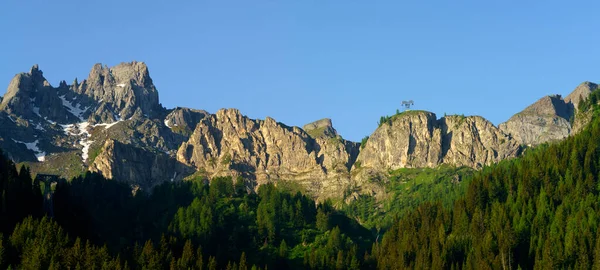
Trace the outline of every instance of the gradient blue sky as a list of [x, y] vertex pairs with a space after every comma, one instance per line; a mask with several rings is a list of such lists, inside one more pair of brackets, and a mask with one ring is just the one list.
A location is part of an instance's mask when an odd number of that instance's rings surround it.
[[0, 86], [5, 87], [13, 76], [37, 63], [54, 86], [61, 80], [85, 79], [94, 63], [100, 62], [110, 66], [130, 60], [144, 61], [148, 64], [163, 105], [169, 108], [180, 106], [204, 109], [213, 112], [221, 108], [237, 108], [250, 117], [264, 119], [267, 115], [287, 124], [299, 126], [324, 117], [332, 118], [335, 128], [345, 137], [356, 141], [373, 132], [380, 115], [393, 114], [403, 99], [414, 99], [416, 109], [430, 110], [441, 116], [448, 114], [482, 115], [497, 125], [544, 95], [557, 93], [565, 95], [585, 80], [600, 82], [600, 19], [598, 2], [550, 1], [328, 1], [321, 0], [221, 1], [95, 1], [1, 0], [0, 5]]

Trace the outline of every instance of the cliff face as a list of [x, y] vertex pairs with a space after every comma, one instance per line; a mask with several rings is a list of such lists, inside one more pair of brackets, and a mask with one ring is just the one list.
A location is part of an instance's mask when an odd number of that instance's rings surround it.
[[314, 192], [321, 193], [331, 190], [340, 191], [337, 187], [347, 185], [348, 179], [348, 166], [356, 155], [355, 145], [340, 138], [322, 138], [314, 139], [301, 129], [297, 127], [289, 127], [277, 122], [270, 117], [264, 120], [252, 120], [242, 115], [237, 109], [223, 109], [214, 114], [202, 119], [197, 125], [189, 140], [181, 145], [177, 153], [177, 159], [182, 163], [206, 172], [208, 177], [220, 175], [242, 175], [255, 186], [276, 180], [293, 180], [298, 182]]
[[518, 143], [505, 134], [488, 121], [478, 116], [463, 117], [459, 116], [450, 116], [437, 119], [435, 114], [422, 111], [409, 111], [395, 116], [388, 122], [381, 125], [369, 138], [358, 156], [357, 161], [353, 170], [354, 179], [360, 181], [370, 177], [375, 174], [402, 168], [433, 167], [444, 164], [477, 168], [508, 158], [518, 156], [520, 149]]
[[534, 145], [549, 141], [558, 140], [567, 137], [571, 131], [571, 126], [568, 119], [573, 115], [573, 105], [564, 101], [559, 95], [554, 96], [547, 96], [542, 98], [533, 104], [529, 106], [521, 112], [514, 115], [506, 122], [499, 125], [500, 129], [509, 134], [522, 143], [528, 145]]
[[[100, 64], [94, 65], [87, 79], [79, 84], [76, 81], [71, 87], [73, 92], [89, 97], [103, 106], [99, 106], [100, 110], [96, 110], [95, 113], [98, 117], [92, 120], [104, 122], [116, 121], [120, 118], [125, 119], [132, 117], [138, 109], [145, 115], [151, 115], [160, 109], [158, 98], [158, 93], [152, 81], [147, 67], [144, 62], [134, 62], [128, 63], [122, 63], [113, 67], [104, 67]], [[114, 114], [112, 119], [106, 116], [106, 111]]]
[[442, 159], [442, 137], [441, 130], [438, 126], [435, 114], [427, 112], [411, 111], [394, 117], [387, 123], [383, 124], [370, 135], [366, 143], [361, 150], [356, 161], [363, 167], [383, 170], [410, 167], [432, 167], [438, 165]]
[[151, 190], [152, 187], [165, 181], [179, 181], [192, 172], [192, 169], [172, 159], [167, 155], [162, 153], [153, 153], [140, 148], [135, 147], [130, 144], [124, 144], [109, 138], [103, 145], [100, 153], [89, 167], [90, 171], [98, 172], [109, 179], [118, 179], [127, 183], [136, 189]]
[[443, 163], [476, 168], [480, 168], [485, 165], [489, 165], [505, 159], [517, 156], [520, 152], [520, 146], [518, 141], [511, 138], [504, 133], [487, 120], [479, 116], [471, 116], [467, 117], [455, 116], [443, 117], [438, 122], [442, 129], [442, 147]]
[[60, 96], [67, 92], [69, 87], [62, 81], [58, 88], [52, 87], [49, 82], [45, 79], [41, 70], [35, 64], [28, 73], [22, 73], [18, 74], [12, 79], [0, 105], [0, 109], [8, 113], [21, 116], [27, 119], [47, 119], [56, 122], [63, 122], [76, 121], [79, 116], [70, 112], [68, 108], [64, 106]]
[[578, 106], [580, 102], [588, 98], [591, 92], [598, 89], [598, 85], [590, 82], [584, 82], [578, 86], [564, 99], [559, 95], [552, 95], [544, 97], [513, 116], [506, 122], [499, 125], [499, 128], [516, 139], [523, 144], [528, 145], [535, 145], [562, 139], [581, 130], [589, 121], [589, 116], [584, 112], [578, 112]]

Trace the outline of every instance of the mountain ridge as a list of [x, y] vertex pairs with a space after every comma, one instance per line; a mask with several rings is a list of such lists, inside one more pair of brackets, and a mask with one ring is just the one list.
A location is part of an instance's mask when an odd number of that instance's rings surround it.
[[[374, 131], [364, 145], [346, 140], [337, 133], [330, 119], [326, 118], [298, 127], [291, 127], [267, 117], [263, 120], [249, 118], [236, 109], [222, 109], [212, 114], [202, 110], [178, 107], [169, 110], [160, 105], [158, 93], [145, 63], [136, 61], [109, 67], [95, 64], [86, 80], [68, 85], [64, 80], [55, 88], [44, 78], [43, 73], [36, 64], [28, 73], [19, 73], [14, 77], [0, 103], [0, 146], [16, 161], [29, 163], [33, 172], [53, 172], [65, 177], [72, 177], [87, 170], [99, 172], [108, 178], [119, 179], [136, 188], [149, 189], [163, 181], [179, 181], [191, 177], [209, 179], [216, 176], [244, 177], [248, 189], [256, 189], [259, 185], [281, 180], [296, 181], [317, 197], [341, 197], [354, 187], [363, 185], [375, 177], [385, 177], [388, 170], [409, 167], [433, 167], [443, 164], [479, 168], [504, 159], [518, 156], [522, 149], [521, 145], [536, 144], [562, 138], [572, 133], [569, 120], [576, 110], [574, 106], [598, 87], [588, 81], [575, 88], [567, 103], [559, 96], [544, 97], [497, 127], [481, 116], [446, 116], [439, 119], [431, 112], [407, 111], [393, 116]], [[533, 124], [516, 116], [559, 118], [569, 131], [545, 136], [530, 135]], [[555, 129], [556, 121], [535, 123], [537, 128]], [[163, 172], [155, 171], [156, 166], [169, 167]], [[71, 168], [61, 172], [51, 167]]]

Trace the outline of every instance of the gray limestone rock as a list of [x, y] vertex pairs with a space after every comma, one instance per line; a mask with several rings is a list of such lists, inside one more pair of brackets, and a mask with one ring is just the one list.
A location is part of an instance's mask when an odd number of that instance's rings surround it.
[[335, 137], [338, 135], [337, 132], [333, 127], [331, 119], [327, 118], [324, 118], [308, 124], [304, 125], [303, 128], [310, 136], [314, 138], [325, 137]]
[[125, 182], [133, 187], [145, 190], [151, 190], [151, 188], [165, 181], [180, 181], [192, 172], [192, 169], [180, 163], [163, 153], [155, 153], [113, 140], [108, 139], [103, 145], [99, 155], [90, 166], [90, 171], [98, 172], [107, 178]]
[[361, 182], [385, 173], [389, 170], [404, 168], [435, 167], [441, 164], [447, 164], [455, 166], [465, 166], [477, 168], [497, 162], [504, 159], [517, 156], [520, 152], [519, 144], [488, 121], [478, 116], [449, 116], [437, 119], [435, 114], [423, 111], [409, 111], [392, 117], [390, 121], [381, 125], [369, 138], [368, 142], [359, 154], [352, 173], [355, 180]]
[[566, 102], [558, 95], [548, 96], [542, 98], [519, 113], [516, 114], [506, 122], [499, 125], [500, 129], [513, 137], [523, 144], [528, 145], [536, 145], [544, 142], [562, 139], [568, 136], [571, 131], [571, 126], [568, 119], [573, 115], [573, 108], [571, 104]]
[[297, 127], [288, 127], [268, 117], [264, 120], [255, 120], [248, 118], [235, 109], [223, 109], [212, 115], [205, 117], [197, 125], [189, 140], [181, 145], [177, 154], [178, 161], [205, 172], [210, 177], [221, 175], [241, 175], [251, 180], [253, 187], [276, 180], [292, 180], [299, 183], [316, 194], [328, 197], [340, 194], [349, 183], [348, 167], [353, 161], [358, 150], [357, 145], [346, 141], [338, 137], [313, 139], [303, 130]]
[[587, 98], [592, 91], [598, 89], [598, 85], [590, 82], [584, 82], [578, 86], [563, 100], [560, 95], [552, 95], [544, 97], [513, 116], [507, 121], [498, 126], [506, 133], [509, 134], [523, 144], [532, 146], [547, 142], [560, 140], [581, 130], [589, 121], [589, 115], [578, 112], [579, 103]]
[[113, 67], [104, 67], [100, 64], [94, 65], [87, 79], [72, 89], [76, 93], [88, 96], [97, 102], [110, 104], [111, 112], [115, 114], [120, 118], [127, 119], [133, 116], [137, 108], [140, 108], [143, 114], [152, 117], [162, 109], [159, 104], [158, 97], [158, 93], [152, 81], [147, 67], [145, 63], [136, 61], [129, 63], [122, 63]]
[[574, 108], [577, 112], [580, 101], [587, 99], [587, 98], [591, 92], [597, 89], [598, 89], [598, 85], [594, 83], [585, 81], [578, 86], [565, 98], [565, 102], [573, 104]]

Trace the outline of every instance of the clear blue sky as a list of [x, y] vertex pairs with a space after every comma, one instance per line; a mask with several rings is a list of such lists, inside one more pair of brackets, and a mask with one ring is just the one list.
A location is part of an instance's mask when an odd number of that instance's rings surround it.
[[37, 63], [54, 86], [63, 79], [70, 83], [74, 78], [85, 79], [93, 64], [99, 62], [111, 66], [122, 62], [134, 60], [146, 62], [159, 92], [162, 104], [167, 107], [184, 106], [216, 112], [219, 108], [237, 108], [250, 117], [264, 119], [267, 115], [287, 124], [299, 126], [324, 117], [332, 118], [334, 125], [344, 137], [357, 141], [374, 131], [380, 115], [393, 114], [403, 99], [415, 100], [415, 109], [431, 110], [441, 116], [445, 113], [481, 115], [498, 124], [544, 95], [557, 93], [565, 95], [584, 80], [600, 82], [600, 19], [598, 2], [550, 1], [298, 1], [294, 0], [262, 1], [113, 1], [43, 1], [1, 0], [0, 5], [0, 86], [5, 88], [12, 77]]

